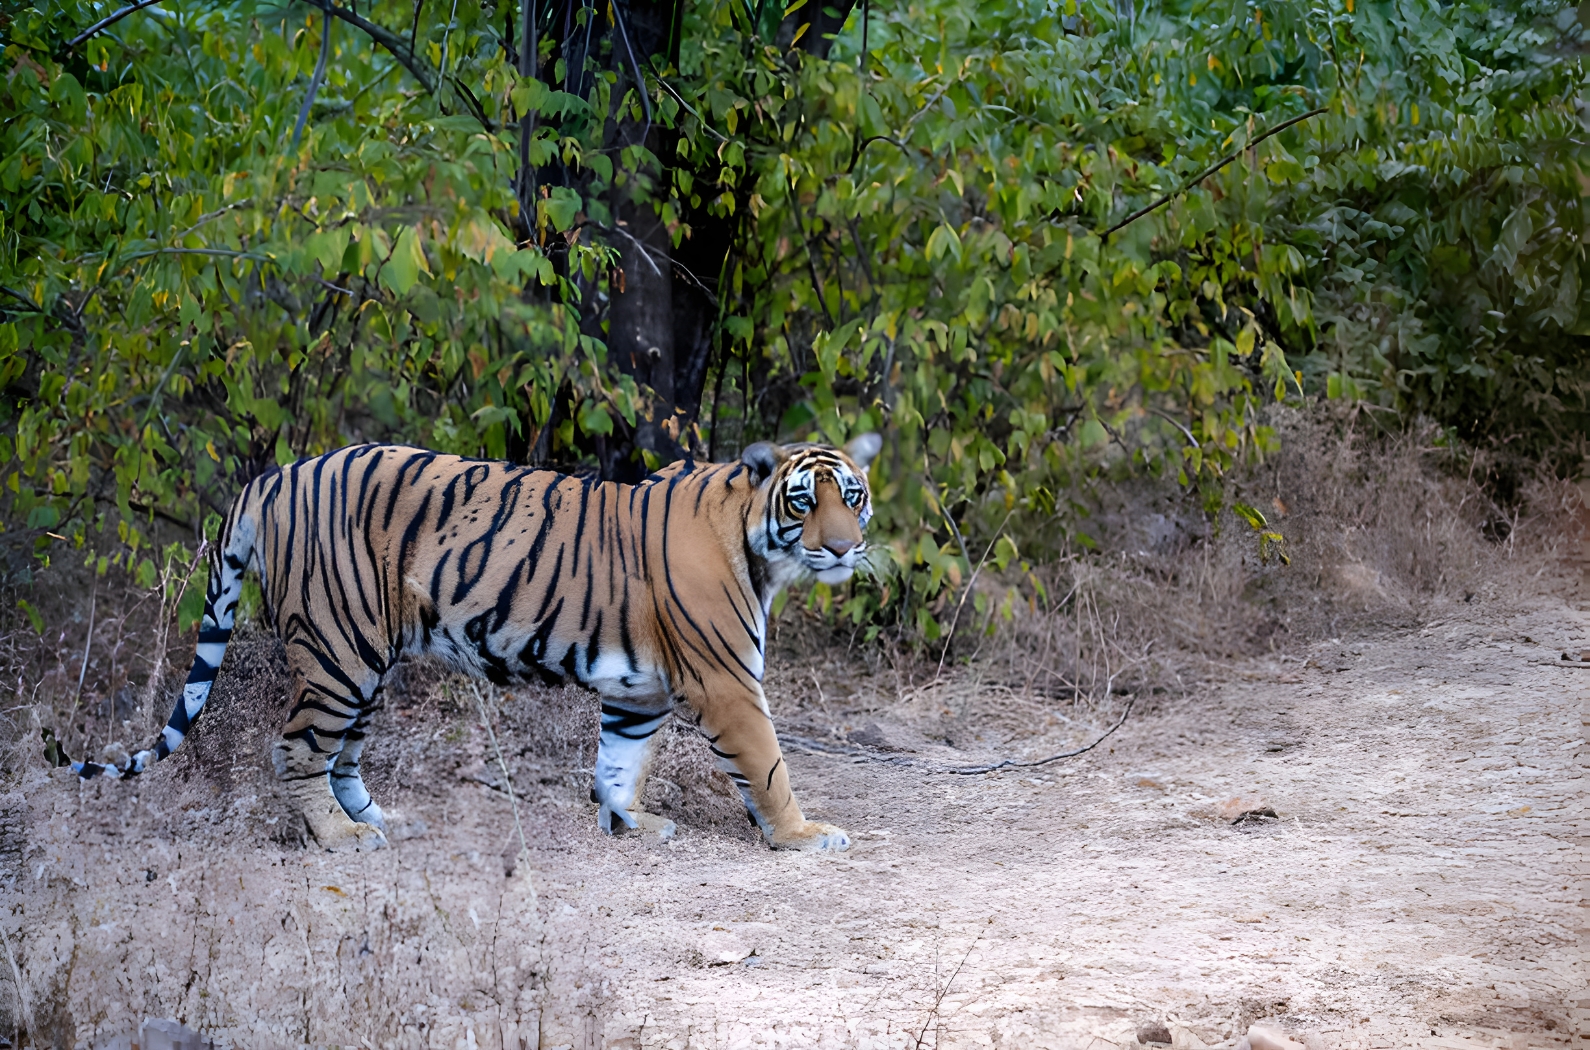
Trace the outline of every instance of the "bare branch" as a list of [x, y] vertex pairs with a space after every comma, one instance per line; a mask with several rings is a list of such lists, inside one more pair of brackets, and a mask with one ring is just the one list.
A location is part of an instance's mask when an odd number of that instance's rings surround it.
[[1319, 107], [1283, 122], [1251, 140], [1240, 149], [1229, 154], [1186, 182], [1182, 186], [1144, 207], [1139, 209], [1106, 230], [1100, 236], [1102, 240], [1181, 195], [1222, 169], [1246, 151], [1268, 138], [1296, 124], [1327, 111], [1328, 107]]
[[435, 80], [431, 72], [397, 35], [381, 26], [371, 22], [350, 10], [339, 7], [327, 0], [304, 0], [309, 4], [361, 30], [386, 49], [407, 69], [428, 93], [434, 93], [436, 86]]
[[109, 26], [121, 20], [131, 14], [160, 2], [160, 0], [135, 0], [135, 2], [118, 10], [96, 23], [67, 42], [65, 48], [70, 50]]
[[327, 17], [323, 19], [320, 51], [315, 69], [295, 124], [291, 140], [290, 149], [296, 150], [309, 115], [315, 97], [323, 81], [331, 47], [333, 21]]

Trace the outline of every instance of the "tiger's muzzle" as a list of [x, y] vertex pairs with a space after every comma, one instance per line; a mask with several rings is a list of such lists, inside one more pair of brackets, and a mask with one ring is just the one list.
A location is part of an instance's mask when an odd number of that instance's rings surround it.
[[825, 479], [816, 486], [816, 505], [806, 516], [801, 533], [800, 554], [803, 565], [817, 580], [829, 584], [843, 583], [849, 579], [865, 554], [866, 546], [856, 511], [846, 503], [838, 485], [831, 479]]

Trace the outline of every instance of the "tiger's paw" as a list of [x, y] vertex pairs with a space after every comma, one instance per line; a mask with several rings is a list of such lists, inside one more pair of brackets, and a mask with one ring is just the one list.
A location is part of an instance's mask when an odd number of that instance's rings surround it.
[[844, 830], [829, 824], [808, 821], [804, 821], [793, 832], [775, 834], [769, 844], [775, 849], [812, 851], [817, 852], [839, 852], [848, 850], [850, 843], [849, 836]]
[[604, 802], [599, 805], [598, 816], [598, 825], [603, 832], [609, 835], [619, 834], [626, 830], [636, 829], [640, 826], [634, 815], [624, 808], [616, 808]]
[[311, 817], [307, 819], [310, 831], [317, 844], [329, 852], [369, 852], [387, 846], [387, 838], [381, 829], [371, 824], [355, 822], [339, 809], [335, 812], [326, 814], [318, 820]]

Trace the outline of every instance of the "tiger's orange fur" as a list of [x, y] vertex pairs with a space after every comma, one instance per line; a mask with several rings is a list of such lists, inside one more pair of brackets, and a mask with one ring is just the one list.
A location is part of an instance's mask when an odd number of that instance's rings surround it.
[[602, 728], [594, 790], [604, 831], [634, 826], [652, 740], [683, 702], [769, 843], [780, 848], [845, 849], [844, 831], [806, 819], [792, 792], [761, 685], [768, 610], [779, 589], [805, 576], [839, 583], [859, 565], [870, 501], [864, 470], [881, 443], [866, 434], [846, 447], [756, 445], [730, 464], [677, 463], [632, 486], [393, 446], [354, 446], [274, 470], [248, 484], [232, 507], [211, 562], [206, 608], [193, 670], [161, 740], [123, 767], [77, 764], [81, 776], [136, 774], [180, 744], [208, 695], [231, 631], [243, 573], [251, 564], [259, 573], [266, 614], [284, 643], [292, 678], [293, 708], [272, 756], [318, 843], [330, 849], [373, 848], [384, 844], [383, 817], [359, 777], [360, 754], [388, 674], [402, 655], [426, 651], [500, 684], [527, 677], [573, 680], [602, 695]]

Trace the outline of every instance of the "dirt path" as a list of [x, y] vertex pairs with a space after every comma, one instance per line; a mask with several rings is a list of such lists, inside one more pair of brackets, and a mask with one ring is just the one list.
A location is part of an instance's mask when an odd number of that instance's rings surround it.
[[[139, 786], [78, 784], [40, 768], [0, 803], [10, 875], [0, 921], [22, 988], [0, 959], [0, 994], [40, 1044], [103, 1046], [141, 1017], [175, 1016], [225, 1046], [628, 1047], [1137, 1047], [1139, 1026], [1161, 1025], [1176, 1047], [1231, 1045], [1253, 1020], [1270, 1019], [1314, 1047], [1570, 1047], [1583, 1016], [1581, 815], [1589, 670], [1555, 667], [1561, 649], [1590, 647], [1585, 615], [1551, 599], [1505, 613], [1469, 606], [1417, 632], [1322, 645], [1289, 661], [1241, 664], [1225, 686], [1136, 713], [1107, 747], [1040, 773], [958, 778], [792, 750], [791, 771], [807, 812], [851, 829], [857, 845], [843, 858], [773, 854], [752, 842], [728, 800], [690, 788], [689, 756], [669, 758], [683, 771], [656, 789], [681, 817], [675, 838], [599, 836], [577, 767], [594, 712], [528, 745], [541, 700], [506, 706], [504, 727], [535, 874], [517, 865], [512, 815], [471, 707], [399, 709], [392, 720], [424, 740], [387, 763], [383, 777], [407, 823], [391, 850], [337, 858], [301, 848], [263, 770], [265, 731], [224, 700], [179, 757]], [[1217, 814], [1237, 796], [1259, 799], [1279, 816], [1233, 826]], [[242, 655], [232, 676], [247, 678], [262, 662]], [[884, 716], [878, 733], [910, 736]]]

